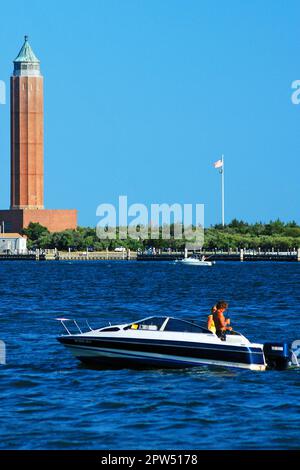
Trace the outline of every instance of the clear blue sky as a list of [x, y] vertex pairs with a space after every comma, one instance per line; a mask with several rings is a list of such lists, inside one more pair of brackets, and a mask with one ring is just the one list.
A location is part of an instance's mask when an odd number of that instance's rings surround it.
[[[300, 1], [262, 0], [147, 0], [27, 1], [1, 2], [0, 57], [0, 79], [5, 80], [8, 90], [13, 61], [22, 45], [24, 34], [28, 34], [32, 48], [40, 60], [45, 83], [45, 200], [47, 208], [79, 208], [79, 224], [94, 226], [97, 220], [95, 213], [98, 203], [116, 203], [118, 195], [128, 195], [129, 203], [205, 203], [206, 226], [220, 221], [220, 178], [212, 164], [224, 152], [226, 161], [226, 221], [235, 217], [253, 221], [280, 218], [300, 222], [299, 171], [300, 145], [300, 107], [291, 104], [291, 82], [300, 78]], [[9, 99], [8, 104], [0, 107], [0, 208], [9, 208]]]

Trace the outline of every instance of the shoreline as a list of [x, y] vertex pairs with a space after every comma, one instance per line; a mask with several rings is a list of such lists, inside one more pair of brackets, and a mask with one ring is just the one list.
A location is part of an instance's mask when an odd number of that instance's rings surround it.
[[[24, 254], [0, 254], [0, 262], [3, 261], [120, 261], [167, 262], [179, 260], [183, 259], [185, 255], [181, 252], [149, 254], [147, 253], [139, 253], [129, 250], [125, 252], [102, 251], [96, 252], [67, 252], [52, 250], [45, 253], [37, 251], [36, 253]], [[235, 252], [229, 251], [204, 251], [197, 254], [201, 257], [204, 256], [208, 260], [217, 262], [220, 261], [224, 262], [228, 261], [235, 262], [300, 262], [300, 248], [295, 252], [286, 252], [270, 251], [266, 252], [250, 250], [247, 251], [241, 250]], [[190, 252], [187, 256], [191, 256]]]

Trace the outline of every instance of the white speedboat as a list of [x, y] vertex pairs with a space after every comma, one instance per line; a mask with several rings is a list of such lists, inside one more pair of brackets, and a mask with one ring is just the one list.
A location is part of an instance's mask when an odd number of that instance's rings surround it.
[[77, 359], [87, 364], [104, 367], [138, 367], [181, 368], [205, 365], [210, 366], [221, 366], [262, 371], [268, 368], [286, 368], [291, 356], [288, 343], [273, 343], [259, 344], [253, 343], [239, 333], [227, 334], [225, 342], [207, 329], [192, 322], [171, 317], [159, 316], [153, 316], [131, 323], [115, 325], [93, 330], [89, 326], [89, 331], [82, 332], [75, 320], [74, 322], [79, 332], [73, 335], [68, 319], [59, 319], [67, 332], [56, 339], [69, 349]]
[[190, 258], [185, 258], [181, 260], [177, 260], [177, 262], [178, 262], [185, 265], [198, 266], [212, 266], [214, 263], [212, 261], [208, 261], [202, 258], [203, 259], [201, 259], [194, 257], [188, 257]]

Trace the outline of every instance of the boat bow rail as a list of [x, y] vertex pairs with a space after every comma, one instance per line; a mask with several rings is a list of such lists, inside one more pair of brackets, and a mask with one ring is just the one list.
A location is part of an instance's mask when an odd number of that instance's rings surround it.
[[[60, 322], [65, 330], [69, 336], [73, 336], [74, 335], [67, 326], [65, 322], [69, 322], [74, 325], [76, 329], [76, 333], [74, 334], [82, 334], [84, 333], [75, 319], [65, 318], [56, 318], [55, 320]], [[89, 330], [89, 331], [93, 331], [89, 324], [87, 320], [85, 320], [85, 322]]]

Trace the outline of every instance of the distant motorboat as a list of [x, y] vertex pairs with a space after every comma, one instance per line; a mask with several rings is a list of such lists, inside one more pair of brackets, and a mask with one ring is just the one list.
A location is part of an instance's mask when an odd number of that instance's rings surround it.
[[213, 263], [215, 262], [205, 260], [204, 256], [200, 259], [196, 257], [188, 257], [190, 258], [186, 258], [179, 260], [175, 260], [178, 262], [185, 265], [198, 266], [211, 266], [216, 263]]

